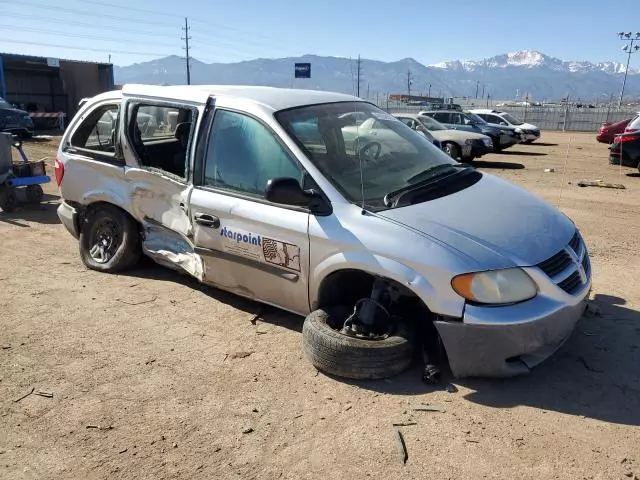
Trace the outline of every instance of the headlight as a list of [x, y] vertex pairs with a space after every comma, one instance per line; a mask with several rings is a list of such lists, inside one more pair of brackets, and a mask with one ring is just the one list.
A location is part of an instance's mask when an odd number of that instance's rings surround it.
[[472, 143], [473, 143], [471, 139], [466, 139], [465, 141], [465, 145], [472, 145]]
[[493, 143], [491, 139], [490, 138], [487, 138], [483, 139], [483, 140], [485, 144], [485, 145], [490, 147], [493, 146]]
[[536, 285], [530, 277], [520, 268], [507, 269], [463, 274], [455, 277], [451, 283], [454, 290], [460, 295], [471, 302], [485, 304], [506, 304], [520, 302], [534, 297], [538, 291]]

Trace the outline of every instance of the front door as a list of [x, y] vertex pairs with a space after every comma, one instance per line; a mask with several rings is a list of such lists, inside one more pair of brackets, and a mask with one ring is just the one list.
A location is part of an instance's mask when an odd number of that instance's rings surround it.
[[303, 178], [303, 169], [270, 129], [258, 119], [243, 114], [218, 108], [215, 113], [204, 158], [199, 159], [203, 164], [199, 178], [194, 178], [195, 187], [191, 195], [189, 208], [194, 228], [194, 244], [204, 263], [204, 281], [229, 291], [301, 314], [308, 313], [309, 238], [308, 234], [309, 212], [304, 209], [272, 204], [263, 199], [268, 179], [283, 177]]

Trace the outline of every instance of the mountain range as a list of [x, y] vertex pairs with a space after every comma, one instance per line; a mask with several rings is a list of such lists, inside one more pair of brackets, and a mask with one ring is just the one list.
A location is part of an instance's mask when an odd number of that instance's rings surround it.
[[[466, 60], [447, 61], [426, 66], [411, 58], [390, 62], [361, 59], [360, 97], [380, 100], [388, 93], [407, 93], [407, 84], [410, 79], [412, 94], [427, 94], [431, 90], [431, 96], [474, 96], [489, 95], [494, 99], [509, 99], [556, 100], [568, 96], [575, 100], [603, 101], [619, 96], [625, 69], [625, 64], [610, 62], [564, 61], [533, 50], [523, 50], [474, 61]], [[356, 94], [357, 63], [355, 59], [312, 55], [297, 57], [266, 59], [262, 58], [234, 63], [206, 63], [191, 58], [191, 76], [193, 84], [232, 84], [261, 85], [329, 90]], [[185, 59], [176, 55], [163, 58], [124, 67], [115, 67], [115, 83], [186, 84]], [[630, 68], [624, 95], [627, 99], [640, 97], [640, 70]], [[311, 79], [294, 79], [294, 66], [296, 62], [311, 62]]]

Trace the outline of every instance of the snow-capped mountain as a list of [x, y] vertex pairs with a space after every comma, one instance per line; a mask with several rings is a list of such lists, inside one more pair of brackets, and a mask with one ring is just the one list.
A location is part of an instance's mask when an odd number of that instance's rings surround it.
[[[465, 60], [458, 60], [441, 62], [429, 66], [445, 70], [474, 72], [480, 69], [517, 67], [528, 68], [545, 68], [556, 71], [565, 71], [573, 73], [580, 73], [601, 71], [610, 74], [615, 74], [624, 73], [626, 64], [613, 62], [605, 62], [593, 63], [585, 61], [563, 61], [557, 58], [548, 56], [540, 52], [533, 50], [522, 50], [516, 52], [508, 53], [492, 57], [477, 61]], [[629, 74], [639, 74], [640, 70], [629, 68]]]
[[[374, 100], [384, 98], [385, 93], [407, 93], [407, 75], [410, 70], [412, 94], [426, 94], [430, 91], [433, 96], [481, 96], [483, 91], [494, 99], [513, 99], [518, 95], [537, 100], [559, 99], [569, 94], [570, 98], [601, 101], [619, 95], [624, 71], [624, 64], [612, 62], [563, 61], [533, 50], [525, 50], [475, 61], [452, 61], [426, 66], [410, 58], [390, 62], [362, 59], [364, 73], [361, 81], [360, 96]], [[271, 59], [258, 59], [234, 63], [206, 63], [192, 60], [191, 76], [193, 83], [261, 85], [317, 89], [351, 93], [356, 93], [355, 59], [325, 56], [305, 55], [300, 57]], [[116, 83], [184, 84], [186, 80], [184, 58], [174, 56], [114, 69]], [[640, 97], [640, 71], [631, 68], [625, 91], [625, 98]], [[310, 62], [312, 66], [312, 79], [293, 80], [295, 62]]]

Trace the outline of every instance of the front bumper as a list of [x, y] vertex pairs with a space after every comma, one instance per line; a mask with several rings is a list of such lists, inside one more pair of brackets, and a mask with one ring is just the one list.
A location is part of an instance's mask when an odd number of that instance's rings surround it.
[[521, 133], [521, 137], [523, 142], [526, 141], [531, 141], [536, 140], [540, 138], [540, 132], [530, 132], [528, 133]]
[[552, 295], [542, 294], [529, 301], [514, 305], [501, 307], [492, 307], [466, 306], [462, 322], [435, 321], [435, 324], [442, 339], [453, 375], [458, 378], [479, 376], [486, 377], [509, 377], [527, 373], [534, 367], [552, 355], [570, 336], [576, 324], [586, 310], [586, 302], [591, 286], [591, 278], [588, 283], [574, 295], [561, 295], [561, 300]]
[[474, 141], [471, 146], [470, 157], [478, 158], [486, 154], [493, 152], [493, 146], [488, 146], [482, 141]]
[[63, 200], [56, 211], [61, 222], [69, 232], [77, 239], [79, 238], [79, 232], [77, 218], [78, 220], [78, 214], [77, 210], [65, 202]]

